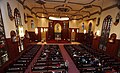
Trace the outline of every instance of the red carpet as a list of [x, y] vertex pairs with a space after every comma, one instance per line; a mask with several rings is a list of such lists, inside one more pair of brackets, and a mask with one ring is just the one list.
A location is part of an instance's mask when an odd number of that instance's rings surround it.
[[27, 73], [33, 73], [31, 69], [34, 65], [34, 64], [41, 53], [44, 48], [43, 49], [44, 45], [42, 45], [42, 46], [39, 51], [38, 51], [36, 55], [28, 67], [28, 69], [24, 72]]
[[76, 67], [74, 63], [65, 49], [63, 45], [59, 45], [61, 52], [62, 55], [65, 61], [67, 60], [69, 64], [68, 65], [68, 73], [79, 73], [79, 71]]
[[49, 40], [51, 41], [47, 41], [47, 43], [70, 43], [70, 41], [64, 40], [57, 40], [59, 41], [55, 40]]
[[[59, 45], [61, 53], [65, 61], [68, 61], [68, 73], [79, 73], [79, 71], [76, 67], [74, 63], [65, 49], [63, 45]], [[31, 71], [31, 67], [33, 67], [33, 63], [34, 64], [41, 53], [43, 49], [44, 46], [42, 45], [41, 49], [40, 49], [32, 61], [28, 68], [25, 72], [26, 73], [35, 73]], [[41, 73], [39, 72], [34, 72], [37, 73]]]

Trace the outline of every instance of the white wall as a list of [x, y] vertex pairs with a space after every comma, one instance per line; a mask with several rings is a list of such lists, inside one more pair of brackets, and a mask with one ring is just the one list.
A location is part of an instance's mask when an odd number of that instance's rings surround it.
[[[119, 11], [120, 10], [116, 7], [111, 9], [110, 9], [102, 12], [100, 16], [100, 22], [99, 26], [97, 26], [99, 27], [95, 26], [95, 31], [93, 32], [97, 32], [97, 30], [100, 30], [100, 34], [101, 36], [102, 25], [104, 20], [106, 16], [111, 15], [112, 19], [112, 22], [110, 31], [110, 35], [109, 36], [113, 33], [116, 33], [117, 35], [117, 39], [120, 39], [120, 22], [116, 27], [114, 24], [116, 16]], [[99, 16], [96, 15], [96, 17], [99, 17]]]
[[78, 24], [79, 24], [78, 20], [72, 20], [70, 21], [69, 22], [69, 28], [78, 28]]
[[48, 19], [44, 18], [39, 18], [38, 21], [38, 27], [48, 27], [49, 21]]
[[15, 23], [14, 19], [12, 22], [9, 18], [8, 16], [7, 3], [8, 1], [10, 5], [12, 10], [12, 14], [14, 17], [14, 9], [16, 8], [20, 11], [21, 17], [21, 21], [25, 29], [28, 27], [24, 26], [25, 25], [24, 20], [24, 10], [22, 5], [20, 4], [15, 0], [0, 0], [0, 6], [2, 14], [4, 26], [5, 28], [5, 32], [6, 38], [10, 38], [10, 32], [11, 30], [15, 30], [16, 31]]
[[[7, 3], [8, 1], [12, 9], [12, 13], [14, 16], [14, 9], [17, 8], [18, 8], [19, 12], [20, 11], [23, 27], [24, 25], [24, 30], [34, 31], [34, 29], [31, 29], [31, 20], [34, 20], [35, 26], [36, 27], [48, 27], [49, 21], [48, 19], [44, 18], [40, 18], [36, 17], [33, 13], [32, 15], [31, 12], [27, 9], [24, 10], [23, 6], [15, 0], [0, 0], [0, 7], [2, 12], [3, 20], [5, 28], [6, 37], [9, 38], [10, 38], [10, 32], [11, 30], [15, 30], [16, 29], [15, 25], [15, 21], [13, 21], [15, 20], [11, 21], [8, 16], [7, 5]], [[82, 20], [73, 20], [69, 21], [69, 28], [79, 28], [81, 33], [83, 33], [82, 26], [81, 26], [83, 22], [85, 25], [85, 29], [88, 31], [89, 22], [92, 22], [92, 30], [94, 33], [98, 31], [96, 30], [100, 30], [100, 34], [101, 33], [102, 25], [104, 19], [107, 15], [111, 15], [113, 19], [112, 20], [112, 24], [110, 32], [110, 34], [115, 33], [117, 34], [117, 39], [120, 39], [120, 22], [116, 27], [113, 23], [115, 22], [115, 18], [117, 14], [120, 10], [116, 7], [111, 9], [110, 9], [102, 12], [99, 16], [99, 14], [92, 15], [89, 19], [94, 18], [96, 18], [96, 20], [92, 21], [86, 21], [86, 18]], [[24, 13], [26, 13], [32, 16], [34, 18], [28, 18], [28, 23], [25, 24], [24, 21]], [[108, 4], [103, 4], [103, 8], [105, 8], [112, 5], [116, 3], [116, 1], [115, 0], [111, 0], [113, 1]], [[100, 22], [99, 26], [96, 26], [97, 23], [97, 18], [100, 17]]]

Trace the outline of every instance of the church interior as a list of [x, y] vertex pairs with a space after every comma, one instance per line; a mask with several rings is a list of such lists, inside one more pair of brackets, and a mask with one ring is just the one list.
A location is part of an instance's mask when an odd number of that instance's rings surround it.
[[0, 73], [120, 73], [120, 0], [0, 0]]

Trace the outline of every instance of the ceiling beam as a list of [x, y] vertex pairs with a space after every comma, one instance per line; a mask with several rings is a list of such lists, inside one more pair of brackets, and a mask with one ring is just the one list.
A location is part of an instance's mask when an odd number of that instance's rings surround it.
[[99, 13], [103, 12], [102, 11], [102, 7], [97, 5], [93, 5], [91, 6], [98, 7], [100, 9]]
[[69, 1], [70, 0], [65, 0], [64, 4], [65, 3], [66, 5]]
[[26, 0], [23, 0], [23, 6], [24, 4]]
[[90, 16], [91, 15], [89, 11], [81, 11], [89, 14], [87, 15]]
[[79, 3], [73, 2], [69, 2], [67, 3], [74, 4], [83, 5], [87, 5], [92, 3], [96, 0], [92, 0], [91, 2], [83, 4], [84, 3]]
[[58, 2], [56, 3], [60, 2], [58, 3], [64, 3], [64, 1], [58, 1], [46, 0], [46, 2]]
[[[40, 9], [38, 8], [42, 9], [42, 7], [32, 7], [31, 10], [36, 9]], [[45, 7], [45, 9], [55, 9], [53, 8], [49, 8]], [[76, 12], [80, 10], [75, 10], [71, 9], [71, 11], [76, 11]]]
[[70, 2], [69, 0], [61, 1], [56, 1], [50, 0], [46, 0], [46, 2], [55, 2], [59, 3], [57, 2], [62, 3], [68, 2], [66, 3], [70, 4], [74, 4], [83, 5], [87, 5], [92, 3], [96, 0], [92, 0], [91, 2], [83, 4], [83, 3]]
[[46, 14], [47, 13], [48, 13], [46, 9], [45, 10], [45, 5], [43, 3], [42, 7]]
[[42, 7], [32, 7], [31, 10], [36, 9], [42, 9]]

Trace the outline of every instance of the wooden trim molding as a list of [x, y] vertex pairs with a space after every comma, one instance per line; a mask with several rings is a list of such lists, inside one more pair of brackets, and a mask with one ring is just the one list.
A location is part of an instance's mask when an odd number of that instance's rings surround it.
[[[77, 18], [77, 19], [74, 19], [72, 18], [70, 20], [80, 20], [80, 19], [83, 19], [88, 17], [89, 18], [91, 16], [96, 14], [100, 14], [104, 11], [114, 8], [114, 7], [117, 7], [117, 4], [115, 4], [105, 8], [103, 10], [101, 6], [98, 6], [98, 5], [89, 5], [93, 7], [98, 7], [99, 8], [99, 10], [95, 12], [92, 13], [90, 13], [90, 11], [87, 11], [87, 13], [89, 12], [89, 15], [86, 16], [80, 15], [79, 16], [82, 16], [82, 18]], [[29, 7], [24, 5], [24, 3], [26, 0], [25, 0], [22, 2], [23, 1], [17, 0], [19, 3], [22, 4], [24, 8], [27, 8], [29, 11], [31, 11], [32, 14], [34, 14], [36, 17], [40, 17], [41, 18], [39, 15], [37, 15], [38, 13], [44, 13], [44, 12], [37, 12], [36, 13], [34, 11], [32, 11], [34, 8], [51, 9], [51, 8], [46, 8], [44, 4], [43, 7], [32, 7], [31, 9]], [[67, 3], [70, 3], [71, 4], [87, 5], [93, 3], [95, 0], [92, 0], [91, 2], [84, 4], [83, 3], [67, 2]], [[71, 17], [78, 13], [84, 9], [84, 7], [82, 8], [81, 9], [76, 11], [76, 13], [73, 15], [73, 14], [69, 14], [67, 13], [67, 15], [71, 15]], [[60, 3], [65, 3], [66, 2], [66, 0], [65, 1], [48, 1], [48, 2], [60, 2]], [[47, 14], [52, 12], [47, 12]], [[45, 11], [47, 11], [45, 10]], [[45, 13], [46, 14], [46, 13]]]

